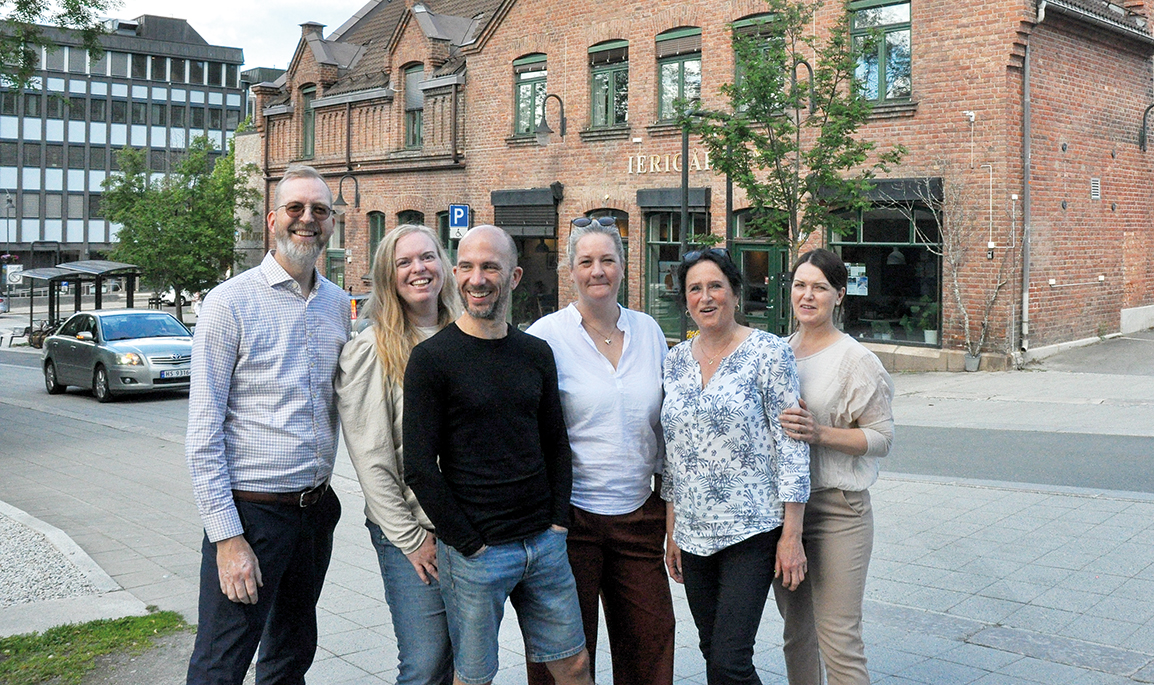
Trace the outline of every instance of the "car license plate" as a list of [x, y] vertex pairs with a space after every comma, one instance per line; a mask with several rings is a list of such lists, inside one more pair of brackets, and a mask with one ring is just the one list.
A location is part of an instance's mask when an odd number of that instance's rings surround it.
[[190, 369], [179, 369], [177, 370], [165, 370], [160, 372], [160, 378], [164, 379], [167, 378], [190, 377]]

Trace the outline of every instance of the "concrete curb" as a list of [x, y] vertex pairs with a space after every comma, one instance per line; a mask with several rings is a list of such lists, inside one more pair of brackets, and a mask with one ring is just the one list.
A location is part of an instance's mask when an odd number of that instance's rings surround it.
[[148, 614], [148, 610], [145, 604], [124, 589], [113, 579], [63, 531], [0, 500], [0, 513], [41, 534], [71, 563], [76, 567], [97, 590], [99, 594], [82, 597], [34, 602], [0, 608], [0, 637], [43, 631], [59, 625]]

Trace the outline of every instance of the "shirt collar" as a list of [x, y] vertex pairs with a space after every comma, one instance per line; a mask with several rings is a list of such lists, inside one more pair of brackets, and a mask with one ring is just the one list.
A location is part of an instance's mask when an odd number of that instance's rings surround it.
[[[276, 260], [274, 254], [275, 250], [270, 250], [265, 256], [260, 265], [261, 272], [270, 286], [276, 286], [285, 283], [296, 283], [295, 279], [290, 275], [284, 269]], [[321, 281], [319, 272], [314, 266], [314, 283], [313, 292], [319, 288]]]
[[[576, 306], [576, 302], [573, 302], [562, 311], [565, 311], [572, 327], [582, 328], [582, 315]], [[616, 325], [624, 332], [629, 332], [630, 330], [628, 319], [625, 315], [624, 308], [618, 303], [619, 316]]]

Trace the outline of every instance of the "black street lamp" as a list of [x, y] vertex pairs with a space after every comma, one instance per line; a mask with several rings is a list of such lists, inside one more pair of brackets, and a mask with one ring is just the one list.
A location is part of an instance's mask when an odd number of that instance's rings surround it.
[[567, 124], [567, 120], [564, 113], [564, 107], [562, 99], [557, 94], [547, 94], [542, 101], [542, 108], [540, 120], [535, 130], [535, 135], [537, 143], [542, 147], [547, 146], [550, 137], [554, 132], [549, 126], [546, 119], [546, 104], [550, 98], [555, 98], [559, 106], [560, 126], [559, 135], [563, 139], [566, 133]]
[[333, 204], [334, 209], [342, 213], [348, 205], [343, 196], [343, 182], [347, 179], [351, 179], [354, 183], [354, 208], [359, 208], [360, 204], [359, 182], [356, 177], [347, 173], [343, 175], [338, 183], [338, 195]]

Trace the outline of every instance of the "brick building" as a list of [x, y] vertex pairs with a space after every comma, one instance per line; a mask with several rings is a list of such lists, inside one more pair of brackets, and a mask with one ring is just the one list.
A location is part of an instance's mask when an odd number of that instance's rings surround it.
[[[469, 204], [473, 223], [498, 223], [516, 236], [526, 274], [514, 298], [514, 322], [526, 323], [573, 299], [564, 247], [570, 218], [614, 214], [626, 238], [628, 263], [623, 300], [654, 315], [671, 335], [678, 330], [670, 270], [679, 255], [681, 130], [672, 120], [674, 98], [699, 96], [705, 107], [723, 107], [719, 86], [734, 79], [733, 34], [764, 17], [765, 6], [755, 0], [725, 0], [712, 4], [603, 0], [571, 4], [526, 0], [374, 0], [326, 38], [321, 25], [306, 23], [287, 74], [254, 87], [266, 188], [270, 189], [290, 162], [316, 165], [348, 205], [323, 264], [330, 277], [355, 291], [366, 288], [371, 250], [386, 230], [416, 220], [438, 228], [450, 246], [449, 204]], [[1150, 4], [1140, 0], [990, 0], [978, 6], [934, 0], [859, 0], [850, 4], [857, 32], [885, 34], [860, 64], [860, 83], [877, 103], [863, 134], [885, 146], [901, 141], [910, 153], [875, 189], [876, 206], [859, 214], [857, 232], [826, 238], [858, 275], [845, 309], [845, 329], [876, 347], [894, 367], [960, 368], [965, 337], [953, 281], [943, 273], [940, 236], [922, 205], [945, 202], [966, 226], [966, 256], [955, 288], [970, 318], [973, 341], [986, 322], [985, 352], [991, 367], [1014, 352], [1154, 325], [1154, 211], [1149, 180], [1154, 166], [1138, 142], [1145, 108], [1154, 101]], [[715, 173], [703, 146], [693, 139], [688, 157], [691, 229], [725, 235], [747, 279], [742, 308], [750, 324], [780, 331], [789, 323], [779, 275], [789, 268], [781, 249], [745, 236], [742, 192], [727, 197], [726, 178]], [[828, 1], [815, 17], [818, 33], [846, 9]], [[533, 136], [543, 108], [554, 133], [542, 147]], [[565, 137], [558, 135], [561, 104], [569, 124]]]

